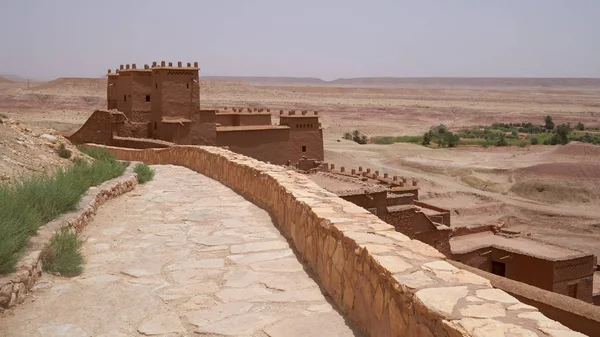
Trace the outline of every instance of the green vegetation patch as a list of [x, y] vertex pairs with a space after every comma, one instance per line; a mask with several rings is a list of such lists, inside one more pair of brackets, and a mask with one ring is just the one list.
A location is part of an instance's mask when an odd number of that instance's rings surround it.
[[423, 138], [419, 136], [381, 136], [377, 137], [373, 137], [369, 139], [371, 143], [378, 144], [384, 144], [405, 143], [415, 143], [417, 144], [422, 143]]
[[67, 227], [62, 227], [59, 232], [52, 237], [49, 244], [44, 249], [41, 254], [42, 260], [42, 264], [44, 271], [57, 273], [63, 276], [71, 277], [79, 275], [83, 271], [84, 259], [81, 253], [81, 249], [83, 242], [75, 231]]
[[344, 135], [343, 138], [347, 140], [351, 140], [359, 144], [366, 144], [368, 139], [366, 135], [362, 135], [359, 130], [355, 130], [351, 133], [347, 131]]
[[103, 159], [97, 160], [90, 164], [82, 160], [65, 169], [60, 168], [52, 175], [35, 175], [17, 180], [13, 185], [0, 184], [0, 275], [12, 272], [26, 244], [29, 237], [35, 234], [40, 226], [67, 211], [73, 210], [87, 191], [89, 187], [96, 186], [106, 181], [122, 175], [127, 165], [118, 161], [104, 153], [99, 153]]
[[141, 164], [137, 164], [134, 168], [134, 171], [137, 175], [137, 179], [140, 184], [143, 184], [147, 182], [152, 180], [155, 174], [155, 171], [151, 167], [146, 164], [142, 163], [139, 163]]

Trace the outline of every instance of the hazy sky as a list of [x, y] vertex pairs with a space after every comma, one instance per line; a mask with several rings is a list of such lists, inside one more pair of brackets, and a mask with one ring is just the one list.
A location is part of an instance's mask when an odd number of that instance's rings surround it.
[[301, 76], [322, 78], [388, 76], [413, 77], [600, 77], [600, 0], [300, 0], [211, 0], [166, 1], [142, 0], [0, 0], [0, 73], [47, 79], [63, 76], [99, 77], [109, 69], [125, 63], [143, 64], [162, 60], [200, 63], [201, 75], [275, 76]]

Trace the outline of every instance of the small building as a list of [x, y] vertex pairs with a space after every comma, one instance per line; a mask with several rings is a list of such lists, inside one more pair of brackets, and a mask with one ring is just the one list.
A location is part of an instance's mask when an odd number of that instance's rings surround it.
[[518, 236], [509, 237], [491, 232], [479, 233], [454, 237], [450, 239], [452, 259], [488, 272], [551, 291], [592, 303], [593, 279], [596, 263], [594, 255], [563, 247], [553, 245]]

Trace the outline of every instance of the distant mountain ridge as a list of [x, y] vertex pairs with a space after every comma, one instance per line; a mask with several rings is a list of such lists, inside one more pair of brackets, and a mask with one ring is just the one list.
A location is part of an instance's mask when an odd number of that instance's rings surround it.
[[[446, 88], [450, 87], [461, 88], [549, 88], [557, 89], [561, 88], [600, 89], [600, 78], [507, 78], [473, 77], [462, 78], [458, 77], [375, 77], [341, 78], [330, 81], [326, 81], [315, 77], [280, 77], [258, 76], [201, 76], [201, 80], [211, 81], [238, 82], [256, 86], [312, 86], [335, 87], [357, 87], [367, 88], [371, 87], [390, 88]], [[106, 75], [95, 78], [59, 78], [48, 82], [31, 80], [32, 85], [42, 85], [46, 83], [51, 85], [60, 84], [75, 84], [70, 82], [78, 82], [82, 84], [88, 80], [98, 83], [105, 83]], [[5, 83], [16, 82], [28, 82], [25, 78], [15, 75], [0, 75], [0, 81]]]
[[341, 78], [331, 81], [326, 81], [318, 78], [308, 77], [267, 77], [233, 76], [202, 76], [203, 80], [224, 81], [238, 81], [253, 85], [268, 86], [340, 86], [363, 87], [493, 87], [497, 88], [508, 87], [530, 87], [553, 88], [600, 88], [600, 78], [502, 78], [480, 77], [468, 77], [464, 78], [454, 77], [375, 77], [349, 78]]

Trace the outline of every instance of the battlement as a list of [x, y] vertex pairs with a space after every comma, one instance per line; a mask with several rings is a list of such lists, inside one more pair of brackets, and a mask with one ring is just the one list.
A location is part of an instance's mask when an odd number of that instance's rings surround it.
[[319, 115], [318, 111], [314, 111], [310, 112], [307, 109], [297, 113], [295, 110], [290, 110], [287, 112], [283, 111], [285, 110], [280, 110], [279, 114], [283, 117], [312, 117], [317, 116]]
[[219, 113], [224, 114], [234, 114], [249, 113], [266, 114], [270, 114], [270, 109], [262, 108], [246, 108], [232, 107], [230, 110], [228, 107], [224, 107], [224, 109], [220, 111], [219, 112]]
[[147, 64], [144, 64], [143, 68], [137, 68], [137, 65], [135, 63], [131, 64], [120, 65], [119, 68], [112, 72], [112, 69], [108, 69], [107, 76], [115, 76], [120, 74], [118, 73], [127, 72], [138, 71], [145, 72], [149, 72], [155, 69], [173, 69], [184, 70], [199, 70], [198, 62], [190, 63], [192, 62], [187, 62], [186, 66], [183, 65], [184, 62], [178, 61], [176, 66], [173, 66], [173, 63], [171, 62], [166, 63], [165, 61], [158, 62], [154, 61], [151, 66]]
[[189, 62], [184, 66], [182, 61], [178, 61], [176, 66], [174, 66], [172, 62], [168, 62], [162, 61], [159, 63], [155, 61], [152, 64], [151, 69], [182, 69], [195, 70], [199, 70], [198, 62], [197, 61], [193, 63]]

